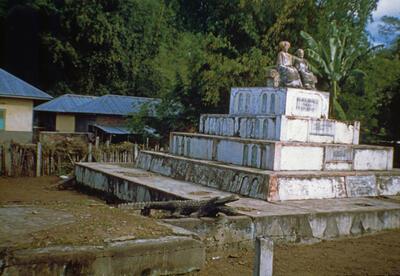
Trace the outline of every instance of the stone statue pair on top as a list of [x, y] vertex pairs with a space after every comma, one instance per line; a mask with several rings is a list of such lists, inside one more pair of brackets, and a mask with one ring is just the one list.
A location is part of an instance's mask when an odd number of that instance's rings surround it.
[[272, 69], [268, 71], [267, 75], [268, 81], [267, 85], [276, 87], [280, 86], [287, 87], [291, 87], [311, 89], [315, 89], [315, 84], [317, 83], [317, 79], [313, 73], [309, 70], [309, 66], [307, 61], [304, 57], [304, 52], [301, 48], [296, 51], [296, 56], [291, 55], [288, 51], [290, 47], [290, 43], [286, 41], [281, 41], [279, 44], [280, 51], [277, 58], [277, 64], [276, 69]]

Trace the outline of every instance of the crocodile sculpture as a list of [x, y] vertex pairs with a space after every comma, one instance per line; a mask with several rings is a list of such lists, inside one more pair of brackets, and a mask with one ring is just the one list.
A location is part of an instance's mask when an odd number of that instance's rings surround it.
[[214, 197], [209, 199], [203, 200], [179, 200], [165, 201], [143, 202], [138, 202], [119, 204], [118, 206], [119, 208], [128, 209], [141, 210], [141, 214], [146, 216], [150, 216], [151, 209], [163, 210], [167, 210], [171, 212], [171, 216], [175, 217], [194, 216], [200, 217], [205, 216], [214, 216], [218, 213], [223, 213], [227, 215], [234, 215], [238, 214], [233, 207], [225, 206], [226, 203], [232, 202], [238, 200], [240, 196], [234, 195], [223, 197]]

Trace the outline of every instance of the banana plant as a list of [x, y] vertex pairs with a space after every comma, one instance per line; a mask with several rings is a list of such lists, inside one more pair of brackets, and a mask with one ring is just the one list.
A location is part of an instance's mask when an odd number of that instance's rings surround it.
[[324, 77], [329, 80], [330, 92], [330, 106], [329, 115], [342, 120], [346, 120], [346, 114], [338, 100], [338, 98], [340, 91], [339, 83], [343, 82], [349, 75], [357, 73], [363, 74], [363, 72], [359, 70], [355, 70], [355, 64], [363, 57], [373, 50], [381, 46], [377, 46], [366, 49], [362, 49], [348, 43], [348, 39], [351, 34], [347, 29], [339, 31], [336, 26], [336, 22], [332, 22], [329, 31], [330, 37], [325, 41], [317, 41], [309, 34], [301, 30], [301, 35], [306, 41], [308, 48], [306, 49], [306, 53], [310, 60], [311, 67], [317, 75]]

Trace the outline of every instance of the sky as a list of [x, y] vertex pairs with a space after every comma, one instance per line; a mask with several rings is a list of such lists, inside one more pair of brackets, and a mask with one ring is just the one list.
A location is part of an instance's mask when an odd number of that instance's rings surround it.
[[371, 36], [371, 41], [375, 44], [387, 44], [394, 38], [392, 37], [387, 38], [379, 34], [378, 30], [380, 29], [378, 27], [381, 23], [380, 18], [385, 15], [394, 16], [400, 18], [400, 0], [380, 0], [378, 3], [377, 9], [372, 13], [374, 22], [368, 23], [367, 29]]

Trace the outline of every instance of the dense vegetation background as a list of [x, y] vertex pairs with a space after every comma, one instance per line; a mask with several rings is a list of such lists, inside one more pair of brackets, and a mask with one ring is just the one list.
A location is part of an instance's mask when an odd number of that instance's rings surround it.
[[[195, 129], [200, 113], [228, 113], [229, 91], [232, 86], [259, 86], [265, 84], [265, 68], [275, 63], [278, 41], [285, 40], [291, 41], [293, 53], [297, 48], [306, 48], [307, 44], [300, 34], [303, 30], [323, 44], [329, 42], [334, 24], [338, 32], [346, 35], [344, 46], [347, 57], [356, 51], [360, 53], [338, 84], [338, 100], [348, 120], [359, 119], [362, 124], [362, 140], [400, 140], [400, 41], [398, 36], [392, 44], [380, 49], [372, 49], [365, 28], [379, 0], [279, 0], [273, 1], [251, 0], [57, 0], [1, 0], [0, 5], [1, 39], [0, 67], [22, 78], [55, 96], [66, 93], [98, 95], [109, 93], [163, 98], [163, 103], [157, 110], [157, 119], [151, 122], [163, 135], [174, 129]], [[381, 29], [383, 33], [399, 32], [400, 24], [398, 18], [388, 17]], [[139, 129], [150, 123], [146, 122], [146, 109], [132, 119], [133, 127]], [[321, 71], [318, 89], [331, 91], [329, 77]]]

